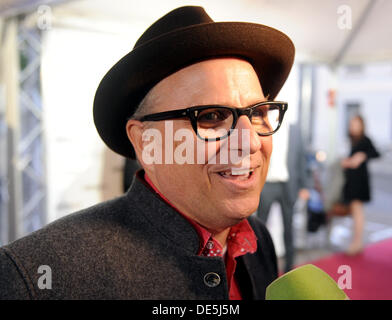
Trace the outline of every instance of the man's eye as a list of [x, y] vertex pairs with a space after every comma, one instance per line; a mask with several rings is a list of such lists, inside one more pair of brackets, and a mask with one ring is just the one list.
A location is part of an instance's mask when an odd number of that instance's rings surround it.
[[198, 121], [203, 121], [214, 122], [221, 121], [225, 120], [228, 116], [227, 114], [218, 110], [213, 110], [215, 111], [207, 111], [203, 113], [198, 117]]
[[255, 110], [252, 115], [253, 118], [261, 118], [265, 116], [265, 112], [264, 112], [260, 110]]
[[220, 119], [220, 115], [219, 114], [214, 112], [212, 112], [204, 114], [199, 117], [199, 120], [208, 121], [215, 121]]

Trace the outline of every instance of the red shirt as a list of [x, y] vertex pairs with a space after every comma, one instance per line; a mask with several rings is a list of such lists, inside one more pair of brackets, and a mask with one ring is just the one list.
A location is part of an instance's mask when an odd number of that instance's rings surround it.
[[219, 242], [213, 238], [211, 233], [206, 229], [174, 207], [167, 198], [165, 198], [153, 184], [146, 173], [144, 176], [145, 180], [158, 195], [169, 205], [182, 215], [195, 229], [199, 236], [200, 244], [198, 252], [198, 255], [209, 256], [214, 257], [219, 256], [225, 258], [226, 272], [229, 289], [229, 296], [230, 300], [241, 300], [242, 298], [240, 290], [234, 275], [237, 263], [235, 258], [246, 254], [247, 253], [254, 253], [257, 249], [257, 239], [255, 234], [248, 221], [247, 220], [243, 220], [231, 228], [226, 243], [226, 250], [224, 250]]

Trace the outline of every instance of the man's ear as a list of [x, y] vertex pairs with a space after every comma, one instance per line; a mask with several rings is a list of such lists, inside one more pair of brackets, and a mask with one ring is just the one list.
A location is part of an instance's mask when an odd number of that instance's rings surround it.
[[142, 139], [144, 127], [143, 123], [139, 121], [134, 119], [130, 119], [126, 124], [126, 130], [128, 138], [132, 144], [134, 148], [136, 155], [138, 159], [142, 159], [143, 144], [143, 140]]

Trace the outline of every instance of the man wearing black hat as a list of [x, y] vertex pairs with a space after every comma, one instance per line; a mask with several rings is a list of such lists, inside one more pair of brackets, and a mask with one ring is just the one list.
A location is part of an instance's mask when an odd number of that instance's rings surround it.
[[[257, 24], [230, 22], [214, 23], [201, 7], [183, 7], [170, 12], [152, 25], [138, 40], [133, 50], [120, 60], [104, 77], [97, 90], [94, 103], [94, 120], [99, 134], [111, 149], [126, 157], [137, 158], [143, 168], [137, 174], [128, 192], [123, 196], [70, 215], [0, 249], [0, 297], [22, 299], [264, 299], [266, 286], [277, 277], [277, 263], [274, 248], [268, 232], [258, 218], [250, 217], [257, 209], [260, 193], [265, 181], [272, 149], [271, 135], [280, 129], [287, 103], [273, 101], [286, 79], [293, 63], [294, 47], [289, 38], [277, 30]], [[147, 151], [153, 146], [153, 160]], [[50, 271], [50, 278], [45, 274], [43, 270]]]

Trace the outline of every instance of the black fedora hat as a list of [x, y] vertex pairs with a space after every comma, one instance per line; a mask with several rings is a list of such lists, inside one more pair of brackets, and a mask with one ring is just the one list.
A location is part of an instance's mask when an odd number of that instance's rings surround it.
[[286, 80], [293, 64], [295, 50], [292, 41], [283, 33], [275, 29], [259, 24], [240, 22], [214, 22], [207, 14], [202, 7], [188, 6], [173, 10], [158, 20], [147, 29], [135, 44], [134, 48], [111, 68], [101, 81], [95, 95], [93, 111], [95, 124], [99, 134], [108, 147], [114, 151], [126, 157], [135, 158], [135, 153], [126, 133], [126, 125], [128, 118], [132, 116], [141, 101], [151, 88], [164, 78], [189, 65], [205, 60], [220, 57], [239, 57], [250, 62], [258, 75], [264, 94], [269, 94], [271, 99], [275, 98]]

